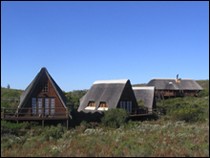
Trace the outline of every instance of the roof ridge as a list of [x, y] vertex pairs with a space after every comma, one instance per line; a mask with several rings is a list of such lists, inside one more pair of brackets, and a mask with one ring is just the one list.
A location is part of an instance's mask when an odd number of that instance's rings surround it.
[[94, 84], [124, 84], [129, 80], [127, 79], [117, 79], [115, 80], [98, 80], [93, 83]]
[[[176, 80], [176, 78], [152, 78], [154, 79], [150, 79], [153, 80]], [[193, 80], [195, 79], [187, 78], [181, 78], [181, 80]]]
[[142, 87], [138, 86], [139, 87], [132, 87], [133, 90], [144, 89], [155, 89], [155, 86], [146, 86]]

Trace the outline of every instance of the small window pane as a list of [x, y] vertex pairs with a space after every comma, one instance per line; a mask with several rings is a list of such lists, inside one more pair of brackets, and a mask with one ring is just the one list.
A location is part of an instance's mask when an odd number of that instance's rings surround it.
[[107, 106], [106, 102], [100, 102], [99, 107], [107, 107]]
[[95, 107], [96, 106], [94, 101], [89, 101], [88, 106], [91, 107]]
[[38, 113], [39, 115], [42, 114], [42, 98], [38, 98]]
[[51, 98], [51, 112], [50, 110], [52, 116], [53, 114], [54, 116], [55, 110], [55, 98]]
[[34, 114], [35, 116], [36, 112], [36, 98], [32, 98], [32, 114]]
[[42, 91], [44, 92], [48, 92], [48, 83], [45, 83], [44, 82]]
[[123, 109], [126, 109], [126, 103], [127, 102], [123, 101]]
[[45, 115], [49, 115], [49, 98], [45, 98]]
[[123, 108], [122, 101], [120, 101], [120, 108]]

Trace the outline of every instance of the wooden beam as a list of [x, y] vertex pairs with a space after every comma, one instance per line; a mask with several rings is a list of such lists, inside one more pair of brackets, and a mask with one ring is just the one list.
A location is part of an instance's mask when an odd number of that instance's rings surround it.
[[44, 127], [44, 120], [42, 120], [42, 127]]
[[66, 124], [67, 122], [67, 131], [68, 129], [69, 123], [68, 118]]

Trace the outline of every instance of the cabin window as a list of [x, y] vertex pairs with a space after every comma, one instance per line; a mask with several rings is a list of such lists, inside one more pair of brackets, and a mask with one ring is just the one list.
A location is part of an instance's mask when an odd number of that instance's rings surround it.
[[95, 107], [96, 106], [94, 101], [90, 101], [88, 104], [89, 107]]
[[42, 113], [42, 98], [38, 98], [38, 114], [41, 115]]
[[49, 115], [49, 98], [45, 98], [45, 115]]
[[42, 92], [48, 92], [48, 83], [45, 83], [43, 86]]
[[89, 102], [86, 108], [84, 109], [89, 110], [95, 110], [96, 106], [95, 101], [89, 101]]
[[100, 102], [99, 107], [108, 107], [106, 103], [107, 102]]
[[126, 101], [123, 101], [123, 109], [127, 110], [126, 109]]
[[120, 108], [124, 109], [131, 113], [132, 111], [132, 101], [120, 101]]
[[128, 110], [131, 114], [132, 110], [132, 101], [127, 101], [128, 106]]
[[99, 107], [97, 110], [103, 110], [101, 111], [108, 110], [108, 104], [107, 106], [106, 102], [100, 102]]
[[46, 116], [51, 114], [51, 115], [55, 114], [55, 98], [32, 98], [32, 114], [34, 115], [38, 114], [39, 115], [43, 114], [46, 115]]
[[53, 115], [55, 112], [55, 98], [51, 98], [51, 109], [50, 113]]
[[32, 98], [32, 114], [35, 115], [36, 115], [36, 98]]

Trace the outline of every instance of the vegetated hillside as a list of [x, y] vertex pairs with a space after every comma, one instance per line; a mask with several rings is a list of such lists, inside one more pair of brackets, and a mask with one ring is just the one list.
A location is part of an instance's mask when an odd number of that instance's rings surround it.
[[[10, 89], [6, 88], [1, 88], [1, 107], [17, 107], [18, 104], [20, 99], [20, 96], [23, 91], [23, 90]], [[79, 104], [79, 99], [86, 94], [87, 90], [73, 90], [75, 91], [65, 92], [64, 92], [67, 99], [67, 105], [68, 107], [72, 106], [76, 109], [78, 108]], [[205, 89], [200, 94], [204, 96], [209, 94], [209, 80], [200, 80], [196, 81]], [[135, 84], [132, 86], [145, 86], [146, 84], [144, 83], [142, 84]]]
[[79, 105], [80, 98], [86, 94], [87, 90], [73, 90], [75, 91], [66, 92], [65, 95], [67, 99], [67, 107], [74, 107], [72, 108], [76, 109], [80, 106]]
[[18, 103], [19, 105], [20, 96], [23, 91], [24, 90], [11, 89], [5, 88], [1, 88], [1, 107], [9, 107], [13, 108], [17, 107]]
[[176, 121], [180, 121], [191, 122], [191, 123], [203, 120], [208, 120], [209, 116], [209, 80], [201, 80], [197, 81], [203, 89], [204, 90], [200, 91], [198, 97], [181, 97], [173, 98], [162, 100], [157, 101], [157, 109], [163, 113], [164, 115], [165, 113], [164, 118], [167, 119]]
[[2, 128], [1, 132], [7, 132], [7, 134], [1, 133], [1, 157], [55, 157], [119, 157], [133, 157], [131, 156], [140, 157], [209, 157], [209, 127], [208, 122], [191, 124], [180, 121], [172, 122], [174, 121], [165, 121], [160, 119], [156, 121], [151, 121], [137, 122], [131, 121], [124, 125], [117, 128], [108, 128], [104, 126], [100, 126], [94, 127], [87, 123], [83, 123], [79, 126], [68, 130], [64, 127], [60, 125], [54, 126], [47, 126], [43, 128], [36, 126], [31, 127], [29, 124], [11, 124], [2, 122]]
[[202, 87], [205, 89], [209, 89], [209, 80], [197, 80], [196, 82]]
[[[165, 111], [165, 115], [161, 115], [158, 120], [134, 121], [123, 122], [124, 117], [118, 121], [120, 123], [113, 127], [114, 123], [113, 116], [120, 115], [115, 113], [111, 116], [107, 115], [106, 119], [102, 119], [101, 123], [83, 121], [81, 124], [75, 127], [71, 127], [67, 130], [63, 125], [41, 127], [35, 123], [21, 123], [17, 124], [4, 121], [1, 122], [1, 156], [6, 157], [34, 157], [38, 156], [61, 157], [98, 157], [102, 156], [107, 157], [123, 156], [154, 157], [209, 157], [209, 107], [208, 80], [204, 81], [200, 81], [205, 93], [203, 93], [197, 97], [174, 98], [165, 100], [157, 103], [157, 106], [163, 108]], [[86, 91], [74, 91], [66, 93], [66, 95], [70, 103], [74, 104], [78, 104], [78, 98], [83, 95]]]
[[209, 80], [197, 80], [197, 82], [203, 89], [203, 91], [199, 92], [202, 94], [200, 95], [206, 96], [204, 95], [209, 95]]

